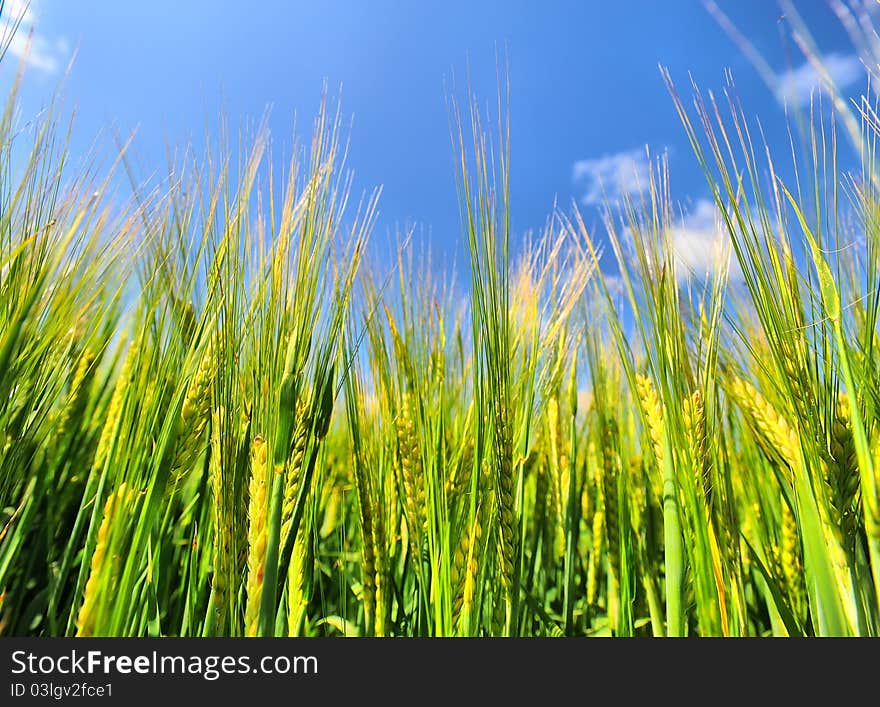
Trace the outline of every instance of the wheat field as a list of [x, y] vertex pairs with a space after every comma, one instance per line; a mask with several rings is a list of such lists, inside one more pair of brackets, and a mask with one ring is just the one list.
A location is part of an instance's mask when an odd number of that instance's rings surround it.
[[352, 195], [340, 108], [328, 99], [279, 175], [264, 128], [201, 160], [186, 152], [164, 188], [118, 197], [127, 164], [124, 149], [109, 167], [73, 169], [68, 165], [64, 114], [50, 109], [24, 137], [16, 131], [16, 86], [0, 119], [0, 636], [867, 636], [880, 634], [880, 171], [875, 150], [880, 128], [870, 95], [851, 105], [830, 85], [793, 130], [792, 145], [766, 145], [731, 84], [715, 95], [679, 86], [665, 74], [670, 102], [705, 174], [728, 247], [711, 273], [688, 272], [667, 237], [677, 216], [662, 155], [640, 193], [608, 208], [604, 222], [591, 226], [576, 206], [555, 209], [542, 232], [526, 240], [511, 232], [511, 144], [506, 83], [488, 114], [475, 95], [456, 96], [450, 111], [467, 278], [465, 290], [405, 232], [384, 262], [371, 246], [380, 194]]

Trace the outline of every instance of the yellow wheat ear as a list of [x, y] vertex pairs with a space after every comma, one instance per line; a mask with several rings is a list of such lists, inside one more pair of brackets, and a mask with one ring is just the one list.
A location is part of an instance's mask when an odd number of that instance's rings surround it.
[[135, 339], [130, 345], [121, 370], [112, 393], [93, 462], [93, 468], [99, 470], [103, 468], [118, 433], [118, 429], [126, 394], [132, 378], [140, 351], [139, 340]]
[[279, 465], [275, 466], [275, 473], [285, 473], [284, 491], [282, 507], [281, 539], [286, 538], [291, 525], [304, 464], [306, 447], [311, 427], [311, 419], [309, 413], [309, 405], [304, 395], [297, 405], [294, 424], [294, 433], [292, 447], [285, 472], [285, 465]]
[[800, 444], [795, 430], [784, 416], [749, 382], [737, 377], [731, 382], [730, 391], [741, 409], [746, 413], [753, 428], [758, 434], [760, 439], [768, 446], [770, 454], [779, 457], [792, 469], [799, 468], [802, 462]]
[[410, 396], [405, 393], [402, 398], [396, 422], [399, 453], [399, 465], [405, 494], [404, 505], [404, 513], [413, 556], [417, 562], [420, 553], [425, 522], [425, 498], [424, 477], [418, 433], [415, 427], [410, 408]]
[[251, 471], [249, 487], [247, 575], [247, 597], [245, 613], [245, 636], [256, 636], [259, 624], [259, 617], [263, 585], [263, 579], [267, 542], [267, 525], [268, 507], [267, 502], [268, 452], [265, 441], [258, 435], [252, 442]]
[[199, 455], [200, 445], [204, 443], [204, 437], [211, 414], [211, 384], [217, 365], [216, 350], [212, 339], [200, 360], [198, 367], [188, 386], [180, 413], [179, 434], [174, 465], [175, 472], [172, 487], [177, 486]]
[[652, 443], [653, 451], [658, 467], [662, 466], [663, 460], [663, 421], [662, 406], [653, 383], [649, 377], [641, 374], [636, 374], [636, 391], [647, 421], [648, 432]]
[[115, 534], [118, 527], [124, 527], [125, 516], [131, 512], [131, 505], [135, 498], [135, 491], [122, 482], [116, 490], [110, 493], [104, 504], [102, 520], [98, 530], [94, 552], [91, 559], [89, 577], [86, 583], [82, 605], [76, 619], [76, 636], [94, 636], [99, 626], [99, 622], [101, 606], [100, 601], [104, 588], [113, 586], [119, 567], [120, 554], [112, 552]]

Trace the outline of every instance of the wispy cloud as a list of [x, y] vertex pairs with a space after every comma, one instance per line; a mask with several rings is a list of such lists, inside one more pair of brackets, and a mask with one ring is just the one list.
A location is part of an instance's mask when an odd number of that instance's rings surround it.
[[690, 211], [682, 217], [678, 225], [670, 229], [669, 236], [676, 263], [676, 269], [681, 277], [717, 274], [727, 268], [730, 279], [740, 279], [742, 275], [738, 262], [731, 252], [730, 240], [714, 202], [701, 198]]
[[606, 199], [612, 203], [618, 202], [623, 196], [635, 194], [648, 186], [650, 171], [650, 164], [644, 150], [635, 149], [574, 162], [572, 173], [573, 183], [581, 194], [581, 202], [586, 205], [594, 205], [604, 203]]
[[[823, 76], [809, 60], [799, 67], [779, 74], [776, 90], [777, 99], [785, 103], [793, 103], [799, 105], [805, 105], [809, 103], [812, 94], [823, 87]], [[847, 88], [867, 75], [857, 55], [834, 53], [830, 53], [821, 58], [821, 64], [833, 84], [839, 89]]]
[[624, 293], [624, 283], [623, 279], [620, 275], [610, 274], [603, 274], [603, 278], [610, 295], [614, 298], [622, 297]]
[[[46, 74], [56, 74], [63, 66], [70, 53], [70, 45], [66, 37], [50, 37], [36, 30], [39, 18], [39, 5], [33, 1], [29, 3], [25, 0], [6, 0], [3, 7], [4, 16], [0, 22], [0, 35], [4, 44], [8, 40], [7, 52], [4, 58], [15, 57], [20, 61], [26, 58], [27, 65], [30, 69]], [[9, 36], [20, 17], [20, 22], [13, 36]]]

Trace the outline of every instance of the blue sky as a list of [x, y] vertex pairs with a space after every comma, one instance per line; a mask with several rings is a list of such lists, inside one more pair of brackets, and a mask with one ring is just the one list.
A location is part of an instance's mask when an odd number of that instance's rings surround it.
[[[474, 89], [487, 100], [495, 98], [497, 53], [508, 53], [511, 85], [513, 227], [517, 233], [541, 227], [556, 200], [564, 206], [578, 199], [590, 223], [596, 223], [599, 179], [611, 193], [632, 183], [632, 174], [644, 170], [642, 155], [647, 144], [654, 152], [669, 151], [673, 195], [688, 213], [686, 249], [694, 249], [712, 223], [707, 190], [658, 71], [661, 62], [684, 88], [690, 72], [703, 89], [721, 88], [724, 69], [731, 68], [747, 111], [761, 116], [771, 144], [787, 145], [781, 103], [700, 0], [467, 1], [409, 2], [386, 0], [245, 3], [201, 0], [145, 2], [33, 0], [23, 24], [35, 32], [23, 94], [22, 116], [32, 113], [47, 102], [75, 51], [76, 57], [63, 91], [67, 106], [78, 110], [72, 151], [85, 153], [99, 131], [109, 126], [123, 134], [137, 128], [133, 154], [143, 175], [164, 168], [166, 143], [202, 142], [206, 125], [213, 129], [222, 111], [233, 128], [257, 120], [271, 104], [270, 126], [276, 146], [289, 146], [294, 113], [303, 138], [318, 107], [325, 80], [334, 95], [341, 86], [343, 115], [353, 120], [349, 158], [357, 191], [383, 185], [376, 238], [381, 242], [396, 225], [419, 224], [420, 235], [443, 259], [462, 255], [446, 100], [452, 74], [461, 82], [469, 66]], [[716, 0], [780, 76], [780, 91], [795, 106], [818, 81], [786, 34], [788, 21], [773, 0]], [[837, 80], [853, 86], [863, 79], [848, 38], [823, 1], [805, 0], [794, 4], [810, 26]], [[0, 67], [0, 81], [8, 85], [11, 67], [24, 48], [23, 33]], [[7, 1], [5, 13], [19, 11], [23, 0]]]

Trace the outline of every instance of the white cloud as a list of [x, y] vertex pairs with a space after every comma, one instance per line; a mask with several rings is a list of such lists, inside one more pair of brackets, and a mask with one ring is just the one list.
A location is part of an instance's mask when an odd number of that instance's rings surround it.
[[623, 278], [619, 275], [609, 274], [603, 274], [604, 281], [609, 293], [612, 298], [617, 298], [623, 296], [625, 289]]
[[[47, 74], [53, 74], [59, 72], [70, 53], [70, 45], [65, 37], [50, 38], [35, 30], [39, 18], [38, 5], [33, 1], [29, 3], [25, 0], [6, 0], [3, 7], [4, 15], [0, 28], [3, 43], [9, 42], [5, 58], [14, 57], [20, 60], [26, 59], [28, 68]], [[9, 37], [20, 17], [20, 21], [14, 35]]]
[[[776, 90], [777, 97], [781, 102], [805, 105], [810, 102], [811, 95], [823, 86], [822, 76], [812, 62], [808, 61], [797, 68], [783, 72], [779, 75]], [[834, 86], [841, 90], [864, 78], [867, 74], [858, 56], [835, 53], [830, 53], [821, 58], [821, 63]]]
[[573, 166], [572, 178], [576, 187], [582, 191], [581, 202], [587, 205], [594, 205], [604, 203], [606, 199], [612, 203], [619, 202], [623, 196], [636, 194], [647, 187], [650, 177], [650, 164], [644, 150], [635, 149], [591, 159], [576, 161]]
[[670, 229], [668, 234], [676, 263], [676, 270], [680, 277], [686, 277], [690, 275], [701, 276], [720, 273], [727, 267], [729, 278], [738, 279], [742, 275], [736, 257], [732, 255], [729, 236], [714, 203], [706, 199], [700, 199], [692, 210], [681, 219], [678, 225]]

